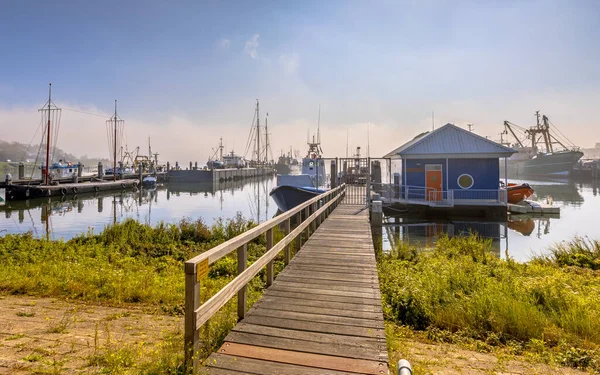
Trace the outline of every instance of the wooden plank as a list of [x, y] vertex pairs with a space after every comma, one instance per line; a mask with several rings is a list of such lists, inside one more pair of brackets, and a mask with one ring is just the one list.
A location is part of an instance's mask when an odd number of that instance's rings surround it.
[[231, 332], [241, 332], [257, 334], [265, 336], [288, 338], [299, 340], [322, 343], [330, 345], [340, 345], [353, 346], [363, 348], [374, 348], [380, 351], [386, 351], [386, 342], [385, 338], [377, 338], [352, 336], [337, 334], [317, 332], [312, 332], [289, 329], [257, 325], [240, 322]]
[[345, 304], [339, 304], [340, 307], [333, 309], [330, 307], [322, 307], [298, 304], [293, 303], [294, 299], [285, 300], [284, 302], [283, 298], [277, 298], [277, 299], [270, 297], [266, 298], [264, 296], [261, 300], [255, 303], [254, 307], [258, 307], [265, 309], [300, 312], [339, 316], [359, 318], [383, 321], [381, 311], [365, 311], [347, 310]]
[[364, 374], [380, 375], [379, 371], [386, 367], [387, 370], [387, 363], [360, 359], [353, 359], [341, 357], [328, 356], [319, 354], [307, 353], [300, 353], [289, 350], [276, 349], [250, 345], [233, 343], [225, 343], [218, 352], [224, 354], [231, 356], [257, 359], [288, 364], [314, 367], [322, 369], [343, 371]]
[[291, 276], [287, 275], [281, 277], [279, 285], [284, 286], [289, 286], [300, 285], [300, 286], [312, 289], [320, 289], [342, 291], [362, 293], [371, 293], [375, 290], [378, 290], [378, 284], [369, 278], [362, 279], [368, 282], [362, 282], [364, 283], [356, 282], [328, 280], [323, 280], [303, 278], [297, 278], [292, 274]]
[[356, 318], [312, 313], [289, 311], [267, 309], [255, 306], [251, 310], [254, 316], [275, 317], [275, 318], [299, 320], [309, 322], [317, 322], [360, 327], [383, 329], [383, 320], [376, 320], [360, 318]]
[[383, 329], [378, 329], [328, 323], [314, 322], [279, 318], [253, 315], [249, 315], [245, 318], [244, 322], [251, 324], [259, 325], [312, 332], [327, 333], [343, 335], [364, 337], [373, 338], [385, 338], [385, 333]]
[[324, 301], [338, 302], [353, 305], [366, 305], [381, 306], [381, 300], [376, 298], [370, 298], [354, 297], [329, 295], [307, 292], [303, 290], [300, 291], [296, 290], [283, 289], [279, 290], [272, 287], [269, 291], [269, 294], [273, 296], [285, 296], [285, 297], [302, 299]]
[[[217, 368], [231, 371], [242, 371], [248, 373], [260, 375], [323, 375], [324, 373], [322, 369], [303, 366], [293, 365], [241, 357], [225, 355], [215, 353], [208, 358], [206, 362], [209, 364], [210, 368]], [[356, 373], [328, 370], [327, 375], [356, 375]], [[235, 372], [231, 375], [237, 374]]]
[[292, 284], [280, 282], [276, 285], [272, 286], [273, 290], [286, 291], [296, 292], [300, 292], [308, 294], [317, 294], [327, 296], [335, 296], [350, 297], [366, 299], [373, 299], [380, 302], [380, 296], [372, 292], [368, 293], [356, 292], [342, 291], [327, 289], [310, 288], [304, 285], [300, 286], [297, 284]]
[[375, 361], [387, 361], [387, 352], [371, 347], [361, 347], [346, 345], [342, 343], [333, 345], [329, 343], [321, 343], [313, 341], [299, 340], [295, 338], [286, 338], [254, 334], [234, 331], [229, 334], [224, 342], [231, 342], [265, 347], [290, 350], [298, 352], [314, 353], [332, 356], [365, 359]]
[[332, 310], [343, 310], [347, 312], [372, 312], [380, 314], [382, 310], [380, 306], [367, 304], [356, 304], [326, 300], [321, 300], [300, 298], [298, 295], [294, 296], [278, 295], [273, 296], [271, 291], [267, 291], [260, 300], [262, 301], [269, 302], [271, 301], [279, 303], [280, 307], [291, 306], [309, 306]]

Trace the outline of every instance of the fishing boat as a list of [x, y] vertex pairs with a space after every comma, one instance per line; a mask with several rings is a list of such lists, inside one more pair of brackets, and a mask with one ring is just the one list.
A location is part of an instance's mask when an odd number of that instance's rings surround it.
[[508, 121], [504, 121], [504, 132], [500, 135], [509, 134], [514, 138], [516, 143], [507, 145], [514, 148], [517, 152], [507, 160], [508, 177], [531, 176], [562, 177], [568, 177], [574, 167], [583, 156], [583, 152], [563, 135], [550, 121], [547, 116], [541, 114], [536, 110], [536, 125], [527, 129]]
[[280, 210], [284, 212], [301, 204], [306, 201], [327, 191], [328, 189], [323, 187], [325, 180], [325, 164], [322, 158], [322, 149], [320, 143], [320, 111], [316, 138], [313, 134], [312, 142], [307, 141], [308, 149], [307, 156], [302, 159], [302, 173], [299, 175], [283, 174], [277, 176], [277, 186], [272, 189], [270, 194]]
[[[51, 164], [48, 169], [48, 173], [52, 179], [67, 178], [73, 177], [73, 176], [77, 175], [78, 171], [78, 165], [71, 162], [67, 162], [60, 159], [59, 161]], [[41, 171], [45, 169], [45, 165], [43, 162], [40, 167]]]

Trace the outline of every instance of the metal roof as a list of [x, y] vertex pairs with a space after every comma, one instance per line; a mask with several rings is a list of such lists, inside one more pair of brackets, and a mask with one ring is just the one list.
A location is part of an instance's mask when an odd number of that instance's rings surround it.
[[462, 158], [495, 158], [510, 157], [516, 150], [502, 145], [452, 124], [447, 124], [428, 133], [422, 134], [418, 136], [386, 155], [385, 158]]

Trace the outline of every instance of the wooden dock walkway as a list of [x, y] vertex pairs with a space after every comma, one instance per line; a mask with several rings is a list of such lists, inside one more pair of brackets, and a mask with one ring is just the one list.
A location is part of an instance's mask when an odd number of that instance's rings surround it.
[[201, 373], [216, 374], [258, 374], [299, 375], [334, 374], [388, 374], [388, 358], [375, 256], [367, 210], [364, 206], [340, 204], [316, 230], [289, 264], [277, 277], [261, 298], [233, 329], [218, 352], [211, 355]]

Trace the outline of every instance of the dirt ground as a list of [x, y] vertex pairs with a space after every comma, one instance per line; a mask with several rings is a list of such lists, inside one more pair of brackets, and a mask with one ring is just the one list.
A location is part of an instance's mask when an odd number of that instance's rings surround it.
[[183, 330], [183, 318], [153, 314], [136, 307], [119, 308], [69, 302], [50, 298], [40, 298], [17, 296], [0, 296], [0, 375], [41, 373], [60, 374], [98, 373], [101, 369], [91, 364], [90, 358], [104, 348], [136, 345], [151, 346], [159, 342], [164, 335]]
[[549, 374], [580, 375], [589, 374], [586, 372], [564, 367], [553, 367], [545, 364], [533, 362], [523, 356], [506, 355], [494, 353], [483, 353], [464, 349], [459, 346], [450, 344], [427, 343], [416, 338], [402, 340], [399, 349], [391, 356], [391, 360], [397, 362], [401, 358], [409, 360], [413, 369], [413, 374], [418, 375], [432, 374], [457, 375], [488, 375], [492, 374], [503, 375], [545, 375]]

